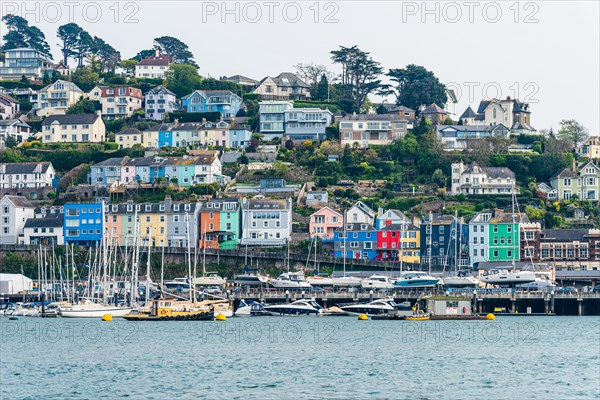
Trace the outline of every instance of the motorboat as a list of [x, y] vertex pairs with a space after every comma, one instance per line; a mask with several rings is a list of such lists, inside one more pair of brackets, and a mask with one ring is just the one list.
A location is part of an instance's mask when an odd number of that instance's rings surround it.
[[361, 287], [364, 289], [391, 289], [395, 286], [388, 276], [380, 275], [371, 275], [369, 278], [361, 280]]
[[306, 280], [310, 283], [311, 286], [333, 286], [333, 279], [330, 277], [324, 277], [316, 275], [314, 276], [310, 277]]
[[342, 287], [360, 287], [361, 285], [361, 279], [353, 276], [343, 276], [341, 277], [332, 277], [332, 284], [333, 286]]
[[238, 307], [234, 314], [236, 316], [251, 316], [270, 315], [264, 310], [264, 306], [262, 303], [252, 300], [247, 300], [241, 299]]
[[193, 282], [195, 286], [222, 286], [226, 284], [226, 279], [222, 277], [215, 273], [209, 273], [206, 275], [201, 277], [193, 278]]
[[244, 274], [240, 274], [234, 276], [233, 282], [238, 285], [251, 286], [257, 286], [266, 285], [268, 282], [268, 276], [263, 275], [259, 274], [246, 273]]
[[100, 318], [106, 314], [109, 314], [113, 317], [123, 317], [129, 313], [134, 309], [131, 307], [121, 307], [113, 305], [106, 305], [88, 302], [84, 304], [78, 304], [67, 307], [60, 307], [60, 315], [64, 318]]
[[544, 290], [550, 288], [552, 288], [556, 286], [554, 282], [552, 282], [548, 272], [539, 272], [535, 271], [534, 273], [536, 277], [534, 281], [529, 283], [517, 284], [516, 288], [536, 290]]
[[476, 277], [471, 275], [466, 271], [458, 271], [455, 275], [443, 276], [441, 278], [442, 281], [441, 284], [447, 287], [475, 287], [479, 285], [480, 281]]
[[181, 292], [189, 292], [190, 288], [190, 285], [187, 279], [188, 278], [175, 278], [174, 280], [170, 281], [165, 281], [164, 284], [164, 290], [165, 290], [172, 293]]
[[410, 302], [396, 303], [393, 298], [388, 298], [386, 299], [378, 299], [367, 303], [357, 304], [339, 305], [342, 310], [350, 315], [356, 315], [365, 314], [369, 316], [379, 315], [393, 313], [397, 313], [400, 315], [412, 315], [413, 313]]
[[281, 304], [265, 305], [264, 310], [271, 315], [276, 315], [274, 316], [283, 315], [321, 315], [324, 309], [313, 299], [301, 299], [288, 304]]
[[414, 288], [431, 288], [441, 283], [441, 280], [422, 271], [407, 271], [401, 273], [399, 278], [394, 282], [394, 287], [399, 288], [405, 289]]
[[525, 284], [536, 281], [536, 274], [532, 271], [520, 271], [505, 269], [490, 269], [492, 270], [485, 271], [481, 277], [481, 281], [486, 284], [499, 285]]
[[282, 289], [310, 289], [311, 285], [306, 279], [303, 273], [299, 272], [286, 272], [288, 273], [283, 273], [277, 278], [270, 280], [270, 284], [275, 288]]

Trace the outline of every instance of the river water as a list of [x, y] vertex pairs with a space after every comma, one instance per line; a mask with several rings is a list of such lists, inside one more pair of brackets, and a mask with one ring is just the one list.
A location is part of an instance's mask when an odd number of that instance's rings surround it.
[[353, 317], [261, 317], [231, 318], [222, 322], [130, 322], [116, 319], [110, 323], [94, 320], [22, 318], [17, 322], [1, 317], [0, 399], [48, 399], [113, 398], [154, 399], [177, 398], [289, 399], [312, 398], [318, 399], [379, 398], [402, 399], [600, 399], [600, 317], [500, 317], [494, 321], [360, 321]]

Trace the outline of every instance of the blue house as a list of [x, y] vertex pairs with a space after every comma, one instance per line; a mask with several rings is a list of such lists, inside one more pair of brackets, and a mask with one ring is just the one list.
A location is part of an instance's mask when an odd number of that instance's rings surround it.
[[432, 270], [439, 270], [452, 268], [456, 265], [457, 259], [460, 253], [461, 265], [459, 267], [468, 265], [468, 224], [462, 223], [456, 218], [450, 215], [430, 215], [422, 219], [420, 227], [420, 235], [421, 265], [427, 269], [431, 263]]
[[220, 112], [224, 118], [230, 118], [236, 116], [242, 105], [242, 98], [230, 91], [208, 91], [197, 90], [192, 93], [183, 97], [182, 102], [183, 107], [188, 112]]
[[77, 245], [84, 245], [88, 246], [95, 242], [99, 244], [102, 239], [103, 233], [103, 203], [72, 203], [64, 205], [64, 226], [63, 228], [65, 244], [73, 243]]
[[334, 245], [334, 257], [340, 258], [344, 258], [344, 251], [347, 259], [367, 259], [372, 260], [376, 258], [377, 254], [377, 233], [375, 229], [371, 224], [363, 223], [346, 223], [343, 229], [335, 230], [333, 239]]

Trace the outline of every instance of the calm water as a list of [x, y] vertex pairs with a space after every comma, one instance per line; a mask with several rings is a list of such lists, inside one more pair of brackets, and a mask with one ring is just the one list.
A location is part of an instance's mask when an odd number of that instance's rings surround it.
[[392, 321], [359, 321], [354, 317], [309, 318], [303, 317], [231, 318], [224, 322], [168, 322], [138, 323], [123, 321], [104, 322], [92, 320], [22, 318], [13, 322], [2, 316], [0, 320], [2, 335], [0, 358], [0, 399], [41, 398], [211, 398], [266, 399], [333, 398], [455, 399], [474, 398], [505, 399], [600, 399], [600, 317], [498, 317], [496, 321], [434, 321], [414, 322]]

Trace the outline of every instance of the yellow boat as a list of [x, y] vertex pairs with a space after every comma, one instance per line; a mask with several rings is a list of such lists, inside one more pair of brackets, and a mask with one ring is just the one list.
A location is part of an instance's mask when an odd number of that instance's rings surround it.
[[404, 319], [407, 321], [423, 321], [428, 320], [430, 319], [430, 315], [422, 315], [418, 316], [408, 316]]
[[204, 305], [200, 305], [193, 302], [185, 301], [175, 301], [172, 299], [157, 299], [152, 301], [152, 305], [149, 311], [135, 310], [123, 316], [126, 320], [133, 321], [170, 321], [179, 320], [177, 321], [190, 320], [196, 321], [203, 320], [213, 320], [215, 315], [213, 309]]

